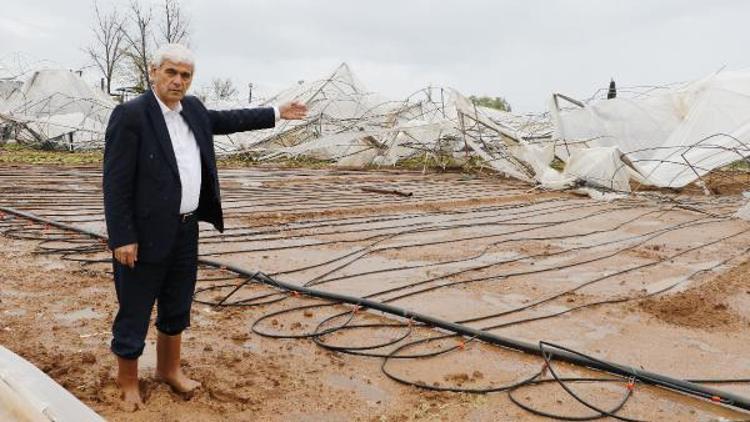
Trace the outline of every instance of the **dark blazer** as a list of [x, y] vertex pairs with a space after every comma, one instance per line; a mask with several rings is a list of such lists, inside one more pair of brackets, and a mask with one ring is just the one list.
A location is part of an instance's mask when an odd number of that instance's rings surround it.
[[[171, 249], [177, 233], [181, 198], [181, 184], [175, 156], [163, 114], [153, 92], [148, 91], [142, 95], [115, 108], [111, 114], [106, 132], [103, 171], [104, 206], [110, 249], [114, 249], [127, 244], [138, 243], [138, 260], [156, 262], [163, 260]], [[221, 111], [209, 110], [195, 97], [187, 96], [182, 100], [182, 114], [194, 134], [200, 150], [202, 169], [202, 182], [197, 216], [199, 220], [210, 222], [219, 232], [224, 230], [218, 178], [213, 141], [213, 134], [225, 134], [273, 127], [275, 123], [274, 108], [241, 109]]]

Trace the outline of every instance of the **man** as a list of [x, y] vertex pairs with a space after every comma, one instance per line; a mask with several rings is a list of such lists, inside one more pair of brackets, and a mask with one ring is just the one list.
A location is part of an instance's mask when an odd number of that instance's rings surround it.
[[151, 90], [113, 110], [106, 133], [103, 176], [104, 204], [110, 248], [113, 252], [114, 279], [119, 308], [113, 324], [112, 352], [117, 356], [118, 368], [117, 380], [125, 403], [134, 410], [143, 405], [138, 384], [138, 359], [143, 351], [152, 308], [157, 302], [157, 359], [156, 376], [178, 392], [189, 393], [201, 384], [187, 377], [180, 367], [181, 332], [189, 326], [197, 269], [198, 220], [212, 223], [216, 229], [223, 232], [223, 219], [212, 136], [273, 127], [278, 119], [303, 119], [307, 112], [306, 105], [295, 102], [276, 107], [219, 111], [207, 110], [197, 98], [185, 95], [193, 79], [194, 61], [192, 53], [182, 45], [170, 44], [159, 49], [150, 65]]

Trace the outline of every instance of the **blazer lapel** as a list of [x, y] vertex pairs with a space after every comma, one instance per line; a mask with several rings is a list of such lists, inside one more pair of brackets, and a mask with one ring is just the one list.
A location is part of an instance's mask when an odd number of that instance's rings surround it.
[[156, 134], [156, 137], [172, 170], [179, 180], [179, 172], [173, 147], [162, 111], [155, 97], [153, 91], [149, 90], [149, 99], [148, 114]]

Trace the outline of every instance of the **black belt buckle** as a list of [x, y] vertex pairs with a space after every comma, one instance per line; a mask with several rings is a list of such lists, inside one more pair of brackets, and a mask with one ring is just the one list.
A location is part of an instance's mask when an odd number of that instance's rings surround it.
[[196, 212], [187, 212], [189, 213], [182, 214], [178, 217], [180, 218], [180, 222], [184, 224], [185, 223], [191, 220], [195, 213]]

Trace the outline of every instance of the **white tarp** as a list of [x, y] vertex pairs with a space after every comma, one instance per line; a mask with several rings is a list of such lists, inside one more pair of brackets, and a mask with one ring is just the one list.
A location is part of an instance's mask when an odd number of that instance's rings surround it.
[[246, 151], [258, 154], [261, 159], [303, 156], [332, 161], [345, 166], [392, 165], [399, 160], [416, 156], [428, 158], [451, 157], [458, 161], [473, 155], [479, 156], [492, 168], [507, 175], [525, 180], [531, 180], [534, 174], [527, 165], [513, 157], [508, 147], [517, 145], [522, 135], [514, 128], [490, 118], [454, 89], [430, 87], [420, 90], [401, 101], [390, 101], [368, 91], [357, 79], [346, 64], [342, 64], [329, 76], [320, 80], [299, 84], [268, 100], [266, 104], [280, 104], [294, 100], [305, 102], [310, 110], [306, 121], [281, 122], [276, 128], [219, 138], [217, 148], [224, 152]]
[[[347, 64], [342, 64], [329, 75], [322, 79], [296, 84], [258, 105], [261, 106], [278, 105], [295, 100], [303, 102], [308, 106], [308, 118], [304, 121], [279, 121], [274, 129], [246, 132], [225, 136], [215, 136], [218, 151], [233, 152], [250, 150], [271, 153], [328, 136], [348, 132], [361, 132], [360, 137], [366, 135], [368, 131], [376, 130], [383, 119], [384, 111], [392, 105], [380, 96], [366, 90], [353, 74]], [[220, 104], [207, 103], [208, 108], [227, 108]], [[353, 142], [357, 142], [355, 136], [349, 136]], [[293, 150], [289, 153], [302, 153], [302, 151]]]
[[629, 192], [630, 168], [622, 160], [622, 153], [616, 147], [595, 147], [575, 150], [570, 156], [564, 169], [563, 173], [566, 178], [583, 181], [588, 186], [621, 192]]
[[69, 422], [103, 422], [104, 419], [32, 364], [4, 347], [0, 346], [0, 416], [4, 420], [50, 421]]
[[114, 106], [114, 102], [101, 91], [90, 86], [77, 74], [68, 70], [56, 69], [44, 69], [33, 73], [21, 88], [14, 91], [8, 98], [3, 112], [27, 116], [44, 116], [61, 114], [80, 113], [97, 120], [104, 120]]
[[35, 72], [18, 88], [14, 90], [0, 106], [0, 113], [5, 121], [16, 122], [19, 127], [17, 136], [20, 140], [29, 142], [64, 141], [69, 149], [102, 147], [108, 117], [115, 104], [113, 100], [99, 90], [90, 86], [77, 74], [68, 70], [54, 69], [43, 69]]
[[561, 108], [555, 100], [550, 108], [555, 129], [556, 155], [565, 160], [576, 150], [593, 147], [617, 147], [647, 183], [662, 187], [683, 187], [712, 170], [731, 163], [749, 155], [750, 129], [750, 71], [727, 71], [675, 88], [667, 89], [636, 99], [618, 98], [596, 102], [582, 107]]
[[543, 147], [536, 145], [522, 145], [512, 149], [515, 156], [520, 160], [528, 164], [534, 171], [536, 181], [546, 189], [557, 190], [572, 188], [582, 183], [587, 186], [607, 191], [630, 192], [629, 180], [633, 175], [631, 167], [622, 160], [622, 153], [615, 147], [599, 147], [576, 149], [569, 156], [563, 171], [554, 170], [551, 166], [554, 156], [554, 145], [549, 144]]

